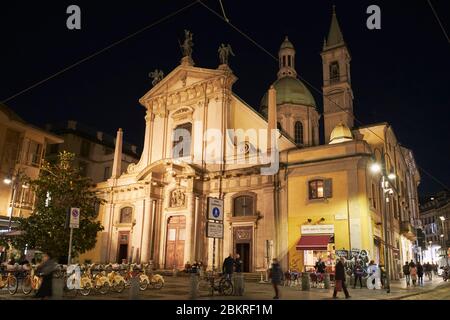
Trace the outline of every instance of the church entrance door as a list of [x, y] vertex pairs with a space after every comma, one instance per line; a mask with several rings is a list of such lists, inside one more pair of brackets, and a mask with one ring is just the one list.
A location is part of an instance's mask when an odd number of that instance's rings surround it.
[[176, 268], [182, 270], [186, 261], [184, 261], [185, 234], [186, 232], [186, 220], [184, 216], [173, 216], [168, 219], [167, 233], [166, 242], [166, 250], [165, 269], [171, 269]]

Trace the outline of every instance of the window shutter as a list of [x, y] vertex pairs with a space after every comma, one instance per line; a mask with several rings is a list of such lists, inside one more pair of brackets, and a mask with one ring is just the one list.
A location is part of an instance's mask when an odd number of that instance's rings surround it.
[[324, 197], [327, 198], [332, 198], [332, 179], [325, 179], [324, 182]]

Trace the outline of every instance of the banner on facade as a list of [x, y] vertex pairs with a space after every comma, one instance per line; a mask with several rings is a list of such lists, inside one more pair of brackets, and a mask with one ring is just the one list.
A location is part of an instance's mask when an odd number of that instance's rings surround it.
[[334, 234], [335, 231], [334, 226], [335, 225], [304, 225], [302, 226], [301, 227], [301, 233], [302, 235], [309, 234]]
[[224, 207], [224, 200], [210, 197], [208, 199], [208, 219], [210, 220], [219, 221], [223, 221], [224, 219], [223, 209]]
[[222, 223], [208, 222], [207, 223], [207, 238], [210, 238], [223, 239], [224, 233], [224, 226]]

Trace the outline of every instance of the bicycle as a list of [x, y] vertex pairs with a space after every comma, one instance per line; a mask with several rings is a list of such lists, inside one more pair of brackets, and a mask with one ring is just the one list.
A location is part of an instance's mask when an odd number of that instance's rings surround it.
[[25, 277], [22, 282], [22, 292], [26, 295], [30, 294], [33, 291], [37, 291], [42, 283], [42, 279], [37, 275], [36, 274], [36, 266], [32, 266], [30, 271], [29, 271]]
[[[92, 280], [90, 274], [90, 268], [88, 267], [76, 265], [77, 266], [69, 266], [67, 269], [67, 273], [68, 277], [67, 277], [65, 289], [70, 291], [75, 290], [76, 293], [80, 293], [81, 295], [85, 296], [89, 295], [93, 286]], [[80, 272], [83, 270], [83, 273]]]
[[6, 271], [7, 275], [5, 276], [3, 269], [2, 272], [0, 279], [0, 289], [2, 289], [6, 287], [10, 295], [14, 295], [17, 291], [18, 285], [18, 281], [12, 271]]
[[208, 291], [213, 296], [216, 291], [222, 295], [229, 296], [233, 294], [234, 290], [233, 285], [230, 279], [226, 275], [221, 275], [218, 279], [213, 273], [209, 273], [198, 282], [197, 289], [199, 291]]

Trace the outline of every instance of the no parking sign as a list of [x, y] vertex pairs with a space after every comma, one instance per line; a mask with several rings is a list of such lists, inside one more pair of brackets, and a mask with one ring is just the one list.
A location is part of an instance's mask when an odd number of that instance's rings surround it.
[[71, 208], [70, 211], [70, 228], [79, 228], [80, 210], [80, 208]]

